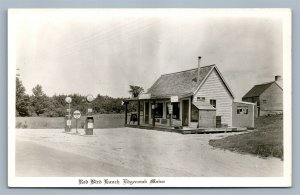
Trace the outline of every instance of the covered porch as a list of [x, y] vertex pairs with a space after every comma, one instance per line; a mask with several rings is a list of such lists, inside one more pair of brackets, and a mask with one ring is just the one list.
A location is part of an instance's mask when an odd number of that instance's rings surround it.
[[186, 96], [182, 97], [178, 96], [160, 97], [151, 97], [150, 94], [143, 94], [138, 98], [128, 98], [123, 101], [125, 108], [125, 126], [141, 126], [146, 128], [150, 128], [154, 127], [166, 129], [197, 129], [212, 128], [216, 127], [216, 109], [209, 104], [202, 102], [193, 102], [193, 96]]
[[175, 128], [179, 128], [182, 126], [189, 126], [189, 122], [190, 100], [180, 100], [177, 98], [176, 102], [172, 102], [171, 99], [166, 97], [162, 98], [150, 98], [150, 95], [145, 97], [144, 93], [141, 97], [137, 98], [130, 98], [123, 101], [125, 108], [125, 125], [133, 125], [151, 127], [159, 126], [164, 127]]

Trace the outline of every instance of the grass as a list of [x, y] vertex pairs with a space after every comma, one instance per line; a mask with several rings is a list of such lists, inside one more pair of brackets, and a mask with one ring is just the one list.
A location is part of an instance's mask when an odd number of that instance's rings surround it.
[[[16, 128], [20, 128], [41, 129], [63, 129], [65, 126], [65, 121], [64, 117], [16, 117]], [[100, 114], [98, 115], [94, 115], [94, 128], [113, 128], [124, 127], [125, 114]], [[83, 128], [84, 126], [85, 120], [85, 116], [82, 116], [78, 121], [78, 128]], [[72, 122], [72, 128], [76, 128], [76, 121], [73, 117]]]
[[248, 153], [260, 156], [261, 157], [275, 157], [279, 158], [283, 160], [283, 115], [272, 115], [268, 116], [264, 116], [260, 117], [255, 120], [255, 128], [258, 131], [253, 131], [249, 133], [230, 136], [222, 139], [210, 140], [209, 144], [214, 147], [225, 149], [232, 151], [236, 151], [242, 153]]

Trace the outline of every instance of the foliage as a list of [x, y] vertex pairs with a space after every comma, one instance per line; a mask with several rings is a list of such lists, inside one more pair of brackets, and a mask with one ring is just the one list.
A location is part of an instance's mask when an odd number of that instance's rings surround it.
[[16, 115], [19, 116], [29, 116], [29, 102], [30, 104], [29, 96], [25, 94], [25, 88], [22, 83], [17, 76], [16, 81]]
[[[79, 110], [84, 116], [87, 112], [88, 107], [93, 109], [93, 113], [95, 114], [99, 113], [100, 114], [123, 113], [125, 108], [122, 104], [122, 98], [113, 98], [106, 95], [105, 96], [98, 94], [94, 100], [90, 103], [86, 102], [86, 97], [79, 94], [58, 95], [56, 94], [49, 98], [43, 91], [42, 86], [38, 84], [32, 89], [33, 95], [30, 96], [25, 93], [25, 89], [18, 77], [17, 79], [16, 98], [16, 110], [17, 116], [34, 116], [57, 117], [64, 117], [67, 113], [68, 104], [65, 102], [65, 98], [68, 96], [72, 98], [71, 107], [71, 111]], [[136, 106], [137, 105], [133, 104], [127, 108], [130, 113], [131, 112], [136, 110]], [[139, 89], [136, 91], [144, 91], [140, 86], [140, 89], [136, 88], [133, 89]]]
[[49, 105], [48, 98], [44, 93], [41, 85], [35, 85], [37, 86], [32, 89], [33, 94], [31, 104], [34, 109], [35, 113], [39, 116], [39, 115], [44, 113]]
[[142, 87], [138, 86], [130, 85], [130, 88], [129, 93], [131, 93], [133, 97], [134, 98], [140, 97], [139, 96], [143, 91], [144, 93], [144, 89]]

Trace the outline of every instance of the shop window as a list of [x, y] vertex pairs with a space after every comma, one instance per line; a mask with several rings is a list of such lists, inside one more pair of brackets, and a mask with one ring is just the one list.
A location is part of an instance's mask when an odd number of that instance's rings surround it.
[[[173, 108], [172, 118], [175, 119], [179, 120], [180, 118], [180, 103], [178, 102], [174, 102], [173, 104], [172, 102]], [[166, 115], [167, 113], [166, 118], [168, 118], [169, 120], [170, 116], [169, 110], [168, 108], [168, 104], [166, 104]]]
[[162, 118], [163, 116], [163, 103], [157, 103], [156, 105], [155, 114], [155, 118]]
[[214, 108], [216, 108], [216, 100], [212, 99], [211, 98], [210, 103]]

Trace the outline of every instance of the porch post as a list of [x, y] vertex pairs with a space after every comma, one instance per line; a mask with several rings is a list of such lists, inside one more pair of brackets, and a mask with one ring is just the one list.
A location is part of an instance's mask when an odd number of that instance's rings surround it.
[[138, 124], [137, 122], [138, 127], [140, 124], [140, 100], [138, 100], [138, 113], [137, 118], [138, 116], [138, 122], [137, 120]]
[[[152, 125], [155, 126], [155, 101], [153, 101], [153, 105], [154, 109], [153, 107], [152, 112], [153, 113], [152, 116]], [[151, 106], [152, 108], [152, 105]]]
[[172, 123], [173, 109], [173, 105], [171, 101], [170, 105], [171, 109], [169, 110], [170, 114], [169, 113], [170, 121], [169, 120], [170, 123], [170, 127], [172, 127]]
[[125, 125], [127, 125], [127, 110], [128, 102], [125, 102]]

